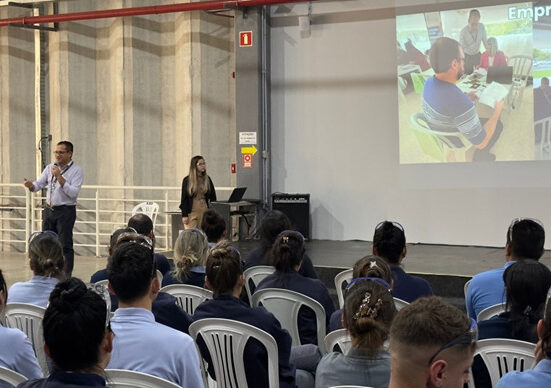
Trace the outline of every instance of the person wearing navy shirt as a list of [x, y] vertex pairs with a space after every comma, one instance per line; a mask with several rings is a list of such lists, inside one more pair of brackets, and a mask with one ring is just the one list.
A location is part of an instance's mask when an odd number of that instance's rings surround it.
[[419, 277], [413, 276], [408, 274], [401, 268], [401, 264], [407, 254], [406, 240], [403, 227], [399, 223], [391, 221], [382, 221], [376, 226], [373, 239], [372, 253], [387, 260], [392, 272], [393, 286], [392, 293], [394, 297], [401, 299], [409, 303], [423, 296], [429, 296], [433, 294], [432, 289], [427, 281]]
[[[456, 86], [456, 82], [461, 78], [465, 71], [464, 67], [465, 57], [459, 42], [447, 37], [441, 37], [434, 42], [430, 50], [429, 56], [431, 65], [436, 75], [427, 80], [424, 86], [423, 92], [422, 109], [424, 117], [431, 130], [442, 132], [460, 132], [476, 149], [474, 160], [495, 160], [495, 155], [490, 154], [491, 149], [498, 139], [503, 129], [502, 123], [498, 121], [504, 106], [504, 100], [496, 102], [492, 115], [486, 120], [481, 120], [478, 116], [473, 101], [477, 99], [476, 94], [472, 93], [466, 95]], [[449, 136], [448, 140], [458, 148], [464, 147], [462, 143], [456, 136]]]
[[[256, 289], [257, 291], [262, 289], [271, 288], [281, 288], [301, 293], [317, 301], [323, 306], [326, 316], [326, 327], [329, 328], [329, 321], [331, 316], [335, 310], [333, 302], [325, 285], [318, 279], [313, 279], [302, 276], [299, 272], [302, 262], [304, 254], [304, 238], [299, 232], [293, 231], [284, 231], [276, 238], [272, 252], [276, 271], [261, 281]], [[298, 323], [300, 339], [302, 344], [317, 344], [317, 333], [316, 320], [314, 312], [306, 307], [302, 307], [299, 313]]]
[[42, 323], [45, 344], [44, 348], [45, 352], [54, 362], [55, 368], [47, 378], [30, 380], [19, 384], [17, 388], [80, 388], [105, 387], [104, 370], [109, 362], [113, 348], [113, 335], [109, 323], [109, 316], [106, 303], [101, 296], [86, 287], [82, 281], [76, 278], [71, 278], [65, 281], [58, 283], [52, 292]]

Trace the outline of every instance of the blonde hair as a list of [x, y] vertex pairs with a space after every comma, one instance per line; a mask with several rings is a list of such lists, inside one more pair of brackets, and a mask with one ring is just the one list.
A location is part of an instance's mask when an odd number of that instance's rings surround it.
[[182, 231], [179, 235], [175, 243], [174, 252], [174, 263], [175, 267], [173, 273], [174, 277], [179, 281], [182, 282], [186, 280], [188, 275], [189, 269], [194, 266], [205, 266], [206, 259], [208, 255], [208, 241], [206, 235], [199, 229], [194, 228]]
[[62, 274], [64, 265], [63, 248], [56, 234], [45, 232], [41, 232], [31, 239], [29, 246], [29, 257], [34, 274], [38, 276], [53, 277], [57, 277]]
[[187, 191], [188, 190], [188, 195], [193, 196], [200, 192], [206, 193], [210, 190], [209, 183], [209, 178], [206, 172], [199, 177], [198, 178], [197, 163], [201, 160], [205, 159], [200, 155], [196, 155], [191, 159], [188, 177], [189, 178]]

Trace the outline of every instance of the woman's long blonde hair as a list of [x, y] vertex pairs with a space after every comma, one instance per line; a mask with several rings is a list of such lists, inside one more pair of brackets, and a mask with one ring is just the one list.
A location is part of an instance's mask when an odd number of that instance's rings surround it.
[[181, 282], [185, 281], [188, 277], [190, 268], [196, 266], [204, 266], [208, 255], [208, 249], [209, 249], [207, 237], [201, 230], [195, 228], [182, 231], [179, 235], [175, 243], [174, 252], [174, 269], [173, 274], [176, 279]]
[[206, 172], [200, 176], [203, 178], [201, 183], [199, 177], [198, 178], [197, 164], [199, 161], [205, 159], [200, 155], [196, 155], [191, 159], [188, 177], [189, 177], [188, 186], [188, 195], [192, 196], [196, 195], [200, 191], [206, 194], [210, 190], [209, 183], [209, 178]]

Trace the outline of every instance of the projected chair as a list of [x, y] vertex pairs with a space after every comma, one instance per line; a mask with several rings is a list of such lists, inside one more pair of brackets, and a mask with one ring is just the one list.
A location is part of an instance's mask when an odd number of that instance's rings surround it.
[[536, 146], [536, 154], [535, 156], [537, 160], [551, 159], [551, 116], [534, 122], [534, 128], [535, 132], [540, 131], [541, 135], [540, 142]]
[[414, 133], [423, 151], [426, 155], [430, 156], [439, 161], [471, 161], [474, 154], [474, 148], [470, 142], [464, 137], [462, 133], [458, 131], [454, 132], [446, 132], [436, 131], [430, 128], [423, 114], [419, 112], [412, 115], [410, 119]]
[[513, 76], [511, 92], [509, 93], [507, 103], [508, 108], [513, 109], [520, 107], [522, 100], [524, 90], [528, 83], [528, 79], [531, 74], [533, 60], [531, 56], [519, 55], [509, 57], [508, 61], [508, 65], [513, 67]]

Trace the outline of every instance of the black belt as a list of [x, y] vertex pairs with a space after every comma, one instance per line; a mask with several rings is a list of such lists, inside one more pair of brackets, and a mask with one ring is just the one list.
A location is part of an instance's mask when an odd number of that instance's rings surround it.
[[55, 211], [56, 209], [60, 210], [58, 209], [73, 207], [73, 208], [77, 205], [63, 205], [51, 206], [47, 206], [46, 204], [46, 208], [50, 209]]

